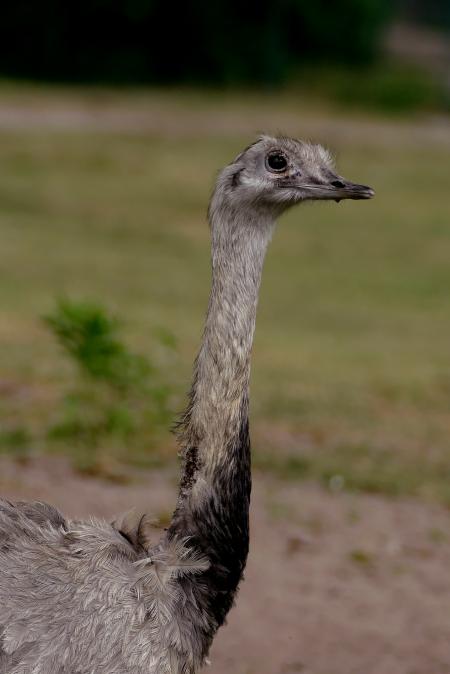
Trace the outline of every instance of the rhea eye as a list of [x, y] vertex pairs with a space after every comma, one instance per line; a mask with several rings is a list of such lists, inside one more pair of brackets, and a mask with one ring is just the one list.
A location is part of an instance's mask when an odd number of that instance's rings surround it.
[[275, 152], [268, 155], [266, 161], [267, 167], [272, 171], [279, 172], [284, 171], [287, 167], [287, 161], [286, 157], [282, 154], [277, 152]]

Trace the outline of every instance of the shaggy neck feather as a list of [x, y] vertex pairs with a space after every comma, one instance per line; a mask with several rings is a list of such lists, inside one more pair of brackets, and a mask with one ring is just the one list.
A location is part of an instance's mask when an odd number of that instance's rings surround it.
[[233, 457], [237, 439], [247, 421], [250, 360], [255, 325], [258, 297], [264, 258], [273, 227], [273, 220], [250, 209], [246, 214], [223, 206], [215, 209], [213, 200], [210, 211], [212, 238], [212, 286], [201, 348], [195, 363], [189, 406], [181, 422], [180, 435], [184, 463], [179, 506], [192, 507], [203, 500], [204, 492], [211, 489], [218, 472], [235, 468], [240, 475], [240, 465], [230, 466], [230, 461]]
[[250, 371], [250, 360], [263, 262], [273, 226], [273, 220], [252, 210], [238, 213], [225, 205], [217, 205], [214, 196], [210, 208], [212, 239], [212, 286], [202, 344], [195, 365], [189, 405], [180, 425], [180, 438], [183, 467], [179, 498], [176, 511], [168, 532], [169, 536], [180, 534], [189, 535], [194, 545], [210, 559], [211, 567], [204, 579], [210, 611], [217, 626], [222, 624], [242, 575], [248, 551], [248, 517], [250, 494], [250, 448], [248, 430], [248, 391]]

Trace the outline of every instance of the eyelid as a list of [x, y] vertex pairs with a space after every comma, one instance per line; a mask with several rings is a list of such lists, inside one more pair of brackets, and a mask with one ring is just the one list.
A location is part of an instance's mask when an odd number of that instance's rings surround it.
[[267, 158], [278, 155], [279, 156], [283, 157], [286, 161], [288, 161], [288, 157], [287, 156], [283, 151], [279, 150], [272, 150], [267, 153]]

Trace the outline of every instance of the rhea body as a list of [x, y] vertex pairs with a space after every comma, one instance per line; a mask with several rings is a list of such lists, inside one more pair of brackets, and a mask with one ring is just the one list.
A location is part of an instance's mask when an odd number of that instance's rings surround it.
[[245, 567], [249, 542], [249, 509], [251, 484], [248, 418], [250, 361], [260, 283], [265, 254], [278, 216], [288, 208], [306, 199], [369, 199], [374, 193], [369, 187], [351, 183], [336, 174], [329, 154], [320, 146], [286, 138], [262, 136], [220, 173], [209, 207], [212, 244], [212, 286], [201, 347], [196, 360], [188, 405], [178, 427], [182, 468], [178, 500], [171, 523], [159, 541], [153, 542], [148, 517], [128, 514], [112, 523], [97, 520], [79, 521], [69, 519], [47, 504], [0, 501], [0, 674], [194, 674], [201, 668], [214, 636], [231, 607]]

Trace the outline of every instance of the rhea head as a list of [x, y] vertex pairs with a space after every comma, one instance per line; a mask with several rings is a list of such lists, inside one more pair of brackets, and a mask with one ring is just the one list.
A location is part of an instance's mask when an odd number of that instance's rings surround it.
[[338, 202], [344, 199], [370, 199], [374, 194], [373, 189], [367, 186], [351, 182], [337, 173], [330, 153], [320, 145], [285, 137], [273, 137], [264, 135], [238, 155], [232, 164], [226, 167], [219, 178], [215, 196], [226, 200], [233, 209], [249, 207], [258, 210], [262, 209], [269, 210], [276, 216], [291, 206], [307, 200], [333, 200]]

